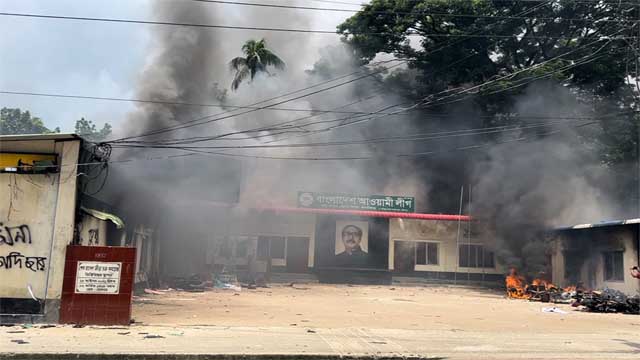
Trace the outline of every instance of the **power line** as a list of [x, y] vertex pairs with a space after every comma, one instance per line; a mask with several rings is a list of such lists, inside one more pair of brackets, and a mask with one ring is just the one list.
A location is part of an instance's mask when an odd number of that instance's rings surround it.
[[321, 113], [328, 114], [332, 113], [343, 114], [372, 114], [369, 112], [313, 109], [285, 108], [273, 107], [242, 106], [218, 103], [220, 104], [197, 103], [170, 101], [153, 100], [129, 98], [107, 97], [94, 96], [71, 94], [54, 93], [32, 92], [25, 92], [6, 90], [0, 90], [0, 94], [17, 95], [58, 98], [73, 99], [98, 100], [105, 101], [128, 102], [179, 106], [202, 107], [228, 108], [235, 109], [247, 109], [268, 110], [279, 111], [300, 112]]
[[[324, 158], [314, 157], [308, 157], [304, 158], [296, 157], [278, 157], [236, 154], [217, 152], [210, 152], [185, 149], [189, 153], [183, 154], [166, 155], [159, 157], [148, 157], [141, 159], [108, 160], [107, 164], [124, 163], [130, 163], [142, 161], [167, 160], [171, 160], [177, 158], [189, 157], [195, 155], [213, 155], [229, 157], [239, 157], [260, 159], [283, 160], [308, 161], [326, 161], [349, 160], [364, 160], [379, 159], [380, 157], [369, 156], [367, 157], [328, 157]], [[395, 157], [421, 157], [443, 153], [471, 150], [489, 146], [493, 146], [511, 142], [517, 142], [530, 140], [529, 138], [523, 137], [513, 139], [495, 142], [491, 142], [478, 145], [472, 145], [445, 150], [404, 154], [388, 154], [388, 156]], [[60, 168], [66, 166], [73, 166], [77, 167], [82, 166], [105, 165], [105, 162], [88, 162], [86, 163], [52, 165], [36, 165], [33, 167], [42, 168], [52, 168], [50, 167]], [[563, 131], [559, 129], [547, 133], [537, 134], [535, 139], [540, 140], [547, 136], [554, 135]], [[597, 122], [591, 121], [573, 127], [578, 128], [591, 125]]]
[[[559, 119], [548, 122], [533, 124], [510, 126], [503, 126], [479, 128], [428, 133], [398, 136], [372, 138], [368, 139], [314, 143], [283, 144], [277, 145], [250, 145], [228, 146], [199, 146], [195, 147], [181, 146], [176, 146], [169, 144], [137, 144], [115, 145], [117, 147], [142, 147], [153, 148], [176, 149], [265, 149], [288, 148], [324, 147], [339, 146], [348, 146], [368, 144], [423, 141], [428, 140], [441, 140], [456, 137], [460, 137], [485, 135], [542, 128], [560, 123], [564, 123], [564, 120]], [[582, 118], [577, 118], [571, 121], [578, 121], [588, 119], [584, 117]]]
[[[440, 106], [446, 104], [465, 100], [465, 98], [454, 100], [447, 103], [439, 103], [441, 100], [466, 93], [473, 90], [478, 89], [496, 82], [513, 77], [518, 74], [526, 71], [530, 71], [552, 61], [553, 61], [596, 43], [603, 41], [600, 39], [580, 46], [568, 52], [561, 54], [530, 67], [497, 78], [469, 88], [464, 89], [455, 93], [445, 96], [427, 103], [423, 102], [418, 104], [423, 105]], [[343, 123], [323, 129], [299, 135], [294, 137], [304, 137], [323, 132], [331, 131], [339, 128], [373, 120], [388, 116], [388, 115], [375, 115], [368, 118], [355, 120], [347, 123]], [[580, 59], [581, 62], [596, 55], [600, 50], [604, 48], [605, 44], [597, 51]], [[551, 71], [532, 80], [532, 82], [544, 76], [554, 73], [558, 71]], [[578, 66], [583, 63], [579, 62], [568, 66]], [[292, 137], [276, 140], [276, 142], [286, 140]], [[520, 84], [517, 86], [523, 86], [530, 82]], [[388, 107], [380, 110], [378, 111], [383, 111], [388, 109]], [[450, 90], [446, 90], [440, 93], [446, 93]], [[508, 89], [503, 89], [500, 91], [505, 91]], [[613, 34], [621, 32], [621, 30]]]
[[[243, 132], [235, 132], [233, 133], [218, 135], [211, 137], [200, 138], [199, 141], [215, 140], [225, 136], [234, 135], [242, 133]], [[451, 43], [446, 44], [430, 52], [432, 54], [441, 50], [456, 43], [460, 42], [465, 40], [457, 40]], [[534, 10], [545, 4], [539, 4], [534, 6], [519, 13], [521, 15], [523, 15]], [[397, 104], [383, 109], [376, 112], [377, 114], [387, 109], [402, 105], [403, 104]], [[463, 61], [475, 54], [472, 54], [451, 64], [454, 64], [460, 61]], [[344, 119], [336, 119], [339, 120], [347, 120], [352, 118], [346, 118]], [[250, 132], [256, 129], [253, 129], [245, 132]], [[236, 115], [225, 117], [227, 118], [232, 117]], [[490, 24], [487, 26], [495, 25], [495, 24]], [[399, 112], [395, 112], [392, 114], [396, 114]], [[344, 127], [344, 124], [339, 125]], [[447, 67], [451, 65], [450, 63]], [[364, 120], [369, 120], [372, 118]], [[300, 119], [296, 119], [295, 121]], [[242, 114], [237, 114], [238, 115]]]
[[[196, 119], [191, 120], [186, 123], [194, 124], [187, 127], [200, 125], [201, 124], [208, 123], [245, 114], [251, 112], [258, 110], [253, 110], [245, 112], [228, 116], [221, 118], [215, 118], [203, 122], [202, 120], [215, 116], [220, 115], [220, 114], [216, 114]], [[137, 136], [124, 138], [115, 140], [113, 141], [120, 141], [138, 137], [154, 135], [160, 133], [177, 130], [186, 127], [183, 124], [176, 125]], [[430, 52], [432, 54], [456, 43], [458, 43], [468, 39], [464, 39], [460, 40], [457, 40], [444, 45]], [[519, 13], [518, 15], [523, 15], [530, 12], [543, 5], [544, 4], [539, 4]], [[280, 96], [260, 102], [252, 105], [255, 105], [279, 98]], [[330, 82], [338, 79], [329, 79], [326, 83]], [[305, 89], [292, 92], [295, 93], [306, 90]], [[348, 74], [343, 77], [349, 77], [352, 74]], [[487, 25], [490, 26], [495, 25], [496, 23]], [[317, 84], [311, 87], [317, 86], [322, 84]], [[296, 100], [294, 98], [286, 101]], [[344, 85], [344, 83], [338, 85]], [[275, 106], [273, 104], [269, 106]], [[355, 74], [360, 72], [355, 72]], [[369, 76], [373, 74], [368, 74]], [[223, 112], [223, 114], [228, 112]]]
[[[267, 107], [275, 106], [303, 98], [336, 88], [357, 81], [370, 77], [401, 65], [405, 62], [400, 62], [400, 63], [371, 72], [359, 77], [352, 79], [324, 88], [289, 99], [280, 101], [270, 105], [249, 110], [236, 114], [232, 114], [207, 120], [203, 120], [203, 118], [197, 119], [175, 126], [152, 131], [140, 135], [127, 137], [110, 141], [108, 143], [115, 143], [134, 138], [139, 138], [182, 129], [222, 120], [250, 113], [263, 109]], [[288, 94], [278, 96], [274, 98], [257, 103], [253, 105], [270, 101], [280, 98], [325, 84], [335, 81], [335, 78], [309, 87], [302, 90], [297, 90]], [[358, 71], [341, 77], [343, 78], [362, 72]], [[210, 116], [204, 117], [209, 119]]]
[[[479, 15], [469, 14], [443, 13], [420, 11], [412, 11], [408, 12], [398, 11], [387, 11], [366, 10], [366, 14], [383, 14], [406, 15], [423, 15], [434, 16], [468, 18], [495, 19], [532, 19], [554, 21], [591, 22], [621, 22], [621, 20], [611, 19], [590, 19], [580, 18], [548, 17], [524, 16]], [[256, 3], [237, 1], [211, 0], [189, 0], [196, 2], [221, 4], [226, 5], [248, 6], [255, 7], [295, 10], [303, 10], [333, 12], [356, 13], [364, 10], [361, 9], [328, 8], [307, 6], [285, 5]], [[626, 22], [638, 22], [633, 20], [623, 21]]]
[[[275, 32], [304, 33], [327, 34], [337, 35], [341, 36], [346, 35], [388, 35], [388, 32], [363, 32], [340, 34], [333, 30], [296, 29], [280, 28], [240, 26], [176, 22], [123, 19], [117, 18], [85, 17], [54, 15], [27, 13], [20, 13], [0, 12], [0, 16], [32, 18], [63, 20], [101, 22], [138, 24], [172, 26], [203, 28], [240, 30], [270, 31]], [[517, 37], [517, 34], [509, 35], [485, 34], [458, 34], [428, 33], [408, 32], [403, 35], [410, 36], [453, 38], [502, 38], [509, 39]], [[538, 39], [573, 40], [574, 38], [563, 36], [537, 36], [531, 35], [526, 38], [533, 39]]]
[[[370, 160], [379, 159], [385, 156], [354, 156], [332, 157], [294, 157], [276, 156], [254, 155], [232, 153], [228, 153], [217, 151], [206, 151], [198, 149], [182, 148], [175, 148], [177, 149], [191, 153], [191, 155], [195, 155], [199, 154], [206, 155], [247, 158], [270, 160], [308, 161], [341, 161]], [[400, 154], [385, 154], [386, 157], [408, 158], [413, 157], [422, 157], [446, 153], [473, 150], [490, 146], [513, 142], [518, 142], [531, 140], [531, 138], [525, 137], [474, 145], [463, 146], [450, 149], [437, 150], [424, 152]], [[560, 133], [563, 130], [555, 130], [546, 133], [536, 134], [538, 140], [548, 136]], [[597, 123], [595, 122], [588, 122], [574, 127], [577, 128]], [[190, 154], [183, 154], [184, 157]]]

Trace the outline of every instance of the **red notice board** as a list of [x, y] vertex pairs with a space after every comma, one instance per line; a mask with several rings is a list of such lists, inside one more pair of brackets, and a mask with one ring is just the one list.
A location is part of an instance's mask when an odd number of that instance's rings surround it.
[[60, 313], [60, 323], [90, 325], [129, 325], [131, 317], [131, 307], [135, 270], [136, 248], [132, 247], [103, 247], [71, 245], [67, 247]]

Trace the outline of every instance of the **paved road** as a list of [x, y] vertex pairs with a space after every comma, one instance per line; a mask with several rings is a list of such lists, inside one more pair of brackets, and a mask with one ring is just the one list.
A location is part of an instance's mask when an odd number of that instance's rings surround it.
[[190, 326], [185, 327], [135, 326], [128, 328], [113, 328], [95, 327], [73, 328], [66, 325], [52, 328], [38, 328], [0, 327], [0, 359], [9, 358], [16, 359], [16, 355], [50, 354], [66, 355], [62, 356], [46, 357], [51, 359], [72, 358], [71, 354], [173, 354], [184, 355], [207, 354], [246, 355], [298, 355], [351, 356], [414, 356], [430, 358], [467, 359], [640, 359], [640, 334], [631, 332], [615, 332], [606, 336], [599, 335], [565, 333], [545, 334], [520, 334], [505, 332], [471, 332], [461, 329], [448, 331], [379, 329], [348, 327], [337, 329], [321, 329], [300, 327], [236, 327]]

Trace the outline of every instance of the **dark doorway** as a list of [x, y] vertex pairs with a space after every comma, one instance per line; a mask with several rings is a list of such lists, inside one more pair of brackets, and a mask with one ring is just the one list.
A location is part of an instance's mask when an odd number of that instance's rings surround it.
[[286, 258], [287, 272], [296, 273], [302, 273], [307, 272], [308, 268], [309, 240], [309, 238], [305, 237], [287, 237], [287, 253]]
[[397, 272], [404, 273], [413, 272], [415, 269], [416, 260], [415, 262], [415, 243], [411, 241], [394, 241], [394, 271]]

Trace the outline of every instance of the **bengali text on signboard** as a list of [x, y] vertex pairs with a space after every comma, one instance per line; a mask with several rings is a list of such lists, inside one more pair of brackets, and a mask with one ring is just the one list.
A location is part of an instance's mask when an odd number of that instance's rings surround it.
[[75, 292], [81, 294], [119, 294], [120, 279], [122, 263], [118, 262], [91, 262], [81, 261], [77, 263], [76, 287]]
[[411, 213], [415, 211], [415, 199], [412, 197], [399, 196], [369, 195], [363, 196], [338, 194], [307, 192], [298, 192], [298, 207], [305, 208], [336, 209], [345, 209], [360, 210], [379, 211], [402, 212]]

